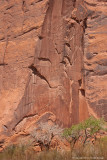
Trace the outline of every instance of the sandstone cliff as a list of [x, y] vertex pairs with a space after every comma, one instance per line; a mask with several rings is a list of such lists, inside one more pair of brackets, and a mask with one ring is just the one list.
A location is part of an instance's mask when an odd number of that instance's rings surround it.
[[1, 139], [0, 144], [2, 144], [6, 138], [14, 136], [15, 134], [27, 135], [37, 123], [46, 121], [55, 122], [61, 126], [66, 127], [71, 126], [71, 124], [76, 123], [85, 119], [91, 114], [96, 117], [100, 117], [104, 116], [105, 120], [107, 120], [107, 74], [107, 1], [105, 0], [37, 0], [5, 0], [0, 2], [0, 131]]

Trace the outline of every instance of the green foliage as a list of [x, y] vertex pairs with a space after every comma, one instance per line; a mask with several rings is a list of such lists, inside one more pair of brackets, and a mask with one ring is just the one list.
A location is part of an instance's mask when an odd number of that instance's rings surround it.
[[73, 137], [71, 138], [78, 137], [80, 132], [83, 128], [83, 126], [81, 122], [80, 124], [74, 125], [71, 126], [73, 127], [65, 129], [63, 133], [63, 136], [67, 138], [68, 137]]
[[[31, 144], [29, 145], [30, 144], [23, 145], [23, 144], [16, 146], [17, 145], [12, 145], [8, 147], [1, 153], [0, 154], [0, 160], [72, 160], [76, 157], [87, 157], [86, 160], [90, 159], [89, 158], [89, 157], [93, 157], [94, 160], [96, 156], [97, 157], [102, 157], [106, 160], [107, 154], [107, 135], [106, 137], [102, 137], [100, 140], [96, 141], [94, 145], [89, 143], [86, 145], [82, 145], [77, 148], [72, 148], [74, 149], [69, 152], [58, 152], [57, 150], [53, 151], [48, 151], [37, 153], [33, 151]], [[91, 117], [87, 119], [87, 120], [76, 125], [72, 125], [72, 127], [64, 130], [63, 135], [64, 137], [69, 138], [69, 137], [73, 139], [75, 145], [75, 141], [78, 140], [79, 136], [81, 136], [81, 135], [86, 138], [85, 139], [83, 142], [83, 144], [88, 136], [88, 133], [91, 137], [92, 136], [98, 132], [100, 130], [105, 130], [104, 127], [105, 123], [103, 119], [98, 119], [98, 120], [92, 117]], [[55, 130], [56, 132], [56, 126], [53, 130], [51, 127], [52, 133]], [[87, 133], [85, 133], [86, 130]], [[59, 134], [59, 129], [58, 132]], [[83, 134], [84, 133], [84, 136]]]
[[89, 131], [91, 136], [92, 135], [96, 133], [101, 129], [103, 129], [102, 126], [105, 122], [104, 121], [103, 119], [96, 119], [93, 117], [89, 117], [88, 119], [76, 125], [72, 125], [72, 127], [68, 128], [65, 129], [63, 133], [63, 136], [67, 138], [67, 137], [78, 138], [82, 133], [82, 131], [84, 131], [88, 129], [88, 133]]
[[90, 118], [83, 122], [83, 128], [85, 129], [90, 128], [90, 134], [92, 135], [102, 129], [103, 129], [102, 126], [105, 122], [104, 121], [103, 119], [96, 119], [92, 117], [90, 117]]

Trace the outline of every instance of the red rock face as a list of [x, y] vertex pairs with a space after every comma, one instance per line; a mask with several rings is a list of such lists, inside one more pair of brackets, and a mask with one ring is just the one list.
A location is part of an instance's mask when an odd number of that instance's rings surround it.
[[21, 131], [28, 130], [23, 126], [28, 126], [37, 121], [42, 115], [49, 114], [49, 116], [45, 116], [44, 121], [49, 120], [53, 122], [51, 115], [55, 115], [54, 120], [61, 126], [66, 127], [83, 120], [87, 118], [90, 113], [97, 117], [104, 116], [106, 120], [106, 104], [107, 102], [106, 97], [107, 93], [106, 80], [107, 80], [106, 73], [106, 43], [107, 39], [106, 28], [106, 19], [107, 13], [106, 9], [107, 1], [100, 1], [96, 0], [95, 2], [78, 0], [14, 0], [8, 1], [0, 1], [0, 78], [0, 130], [2, 135], [9, 136]]
[[102, 117], [102, 116], [107, 120], [107, 74], [107, 10], [106, 12], [107, 5], [107, 1], [103, 0], [96, 1], [92, 1], [86, 0], [88, 1], [85, 1], [86, 6], [89, 13], [87, 19], [87, 27], [85, 31], [84, 40], [84, 60], [85, 78], [86, 96], [87, 102], [89, 106], [89, 110], [91, 107], [98, 117]]

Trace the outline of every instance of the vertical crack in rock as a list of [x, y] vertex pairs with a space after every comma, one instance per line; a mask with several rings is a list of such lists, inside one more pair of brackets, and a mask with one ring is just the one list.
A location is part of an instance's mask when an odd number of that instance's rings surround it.
[[84, 89], [80, 89], [82, 95], [85, 97], [85, 90]]
[[83, 27], [84, 33], [85, 35], [85, 31], [87, 28], [87, 18], [89, 17], [86, 17], [83, 21]]
[[[35, 109], [33, 105], [35, 104], [35, 101], [36, 97], [34, 96], [38, 96], [37, 93], [39, 90], [34, 89], [36, 88], [36, 84], [34, 83], [32, 83], [33, 75], [37, 76], [44, 80], [48, 85], [49, 88], [52, 88], [47, 80], [44, 76], [40, 74], [38, 70], [32, 66], [33, 67], [29, 67], [33, 72], [32, 76], [30, 73], [29, 76], [28, 83], [26, 85], [25, 89], [24, 94], [21, 99], [18, 105], [13, 114], [13, 118], [7, 123], [7, 125], [9, 128], [9, 134], [11, 134], [12, 129], [17, 125], [15, 124], [20, 124], [20, 120], [21, 120], [25, 117], [30, 115], [36, 112], [36, 114], [38, 113], [38, 109]], [[51, 61], [50, 60], [40, 57], [39, 61], [50, 61], [49, 63], [51, 63]], [[21, 1], [23, 2], [22, 4], [23, 6], [21, 7], [24, 7], [25, 3], [25, 1]], [[40, 38], [42, 41], [43, 37], [42, 39], [43, 35], [39, 36], [39, 40]], [[46, 15], [47, 13], [48, 8], [46, 11]], [[33, 27], [32, 29], [37, 29]], [[30, 29], [27, 33], [31, 31]]]
[[[40, 114], [43, 112], [47, 112], [51, 111], [52, 113], [56, 115], [57, 122], [59, 121], [62, 126], [66, 127], [71, 126], [71, 124], [79, 122], [79, 88], [78, 79], [82, 79], [82, 75], [81, 71], [83, 67], [82, 65], [83, 51], [83, 36], [84, 32], [82, 27], [87, 28], [85, 20], [80, 17], [80, 13], [79, 8], [80, 4], [75, 1], [67, 0], [67, 4], [65, 0], [55, 1], [57, 0], [50, 0], [48, 8], [46, 11], [43, 22], [42, 29], [37, 31], [38, 42], [37, 42], [33, 65], [28, 66], [33, 62], [28, 63], [27, 70], [28, 68], [33, 72], [31, 73], [29, 83], [27, 83], [25, 88], [24, 93], [14, 113], [14, 116], [7, 126], [11, 128], [15, 128], [25, 117], [36, 113]], [[26, 15], [26, 5], [25, 0], [23, 0], [22, 5], [23, 15]], [[32, 30], [39, 29], [33, 26], [28, 30], [23, 33], [23, 34], [27, 33], [31, 33]], [[74, 14], [74, 17], [71, 16], [74, 9], [78, 14]], [[81, 25], [82, 21], [84, 21], [82, 26]], [[24, 38], [20, 36], [19, 39]], [[83, 91], [80, 92], [84, 95]], [[33, 8], [36, 5], [32, 5]], [[49, 88], [54, 88], [52, 90]]]
[[28, 11], [27, 7], [26, 2], [25, 0], [22, 0], [22, 10], [24, 13]]
[[[28, 118], [34, 116], [38, 115], [38, 118], [43, 118], [43, 114], [51, 112], [55, 117], [55, 122], [64, 127], [68, 127], [81, 121], [88, 117], [87, 109], [91, 108], [99, 117], [104, 116], [107, 120], [107, 102], [105, 94], [107, 93], [106, 82], [107, 84], [107, 60], [106, 62], [107, 48], [106, 25], [107, 13], [105, 12], [107, 3], [106, 0], [100, 0], [94, 1], [86, 0], [32, 0], [28, 2], [27, 0], [17, 1], [17, 5], [14, 1], [8, 1], [7, 6], [5, 6], [5, 1], [1, 3], [1, 20], [2, 18], [0, 25], [0, 51], [3, 51], [3, 61], [0, 62], [0, 67], [1, 73], [0, 77], [1, 101], [1, 107], [0, 124], [1, 130], [3, 129], [5, 135], [11, 135], [17, 132], [13, 132], [20, 128], [24, 131], [24, 126], [22, 127], [23, 123], [26, 123], [26, 128], [33, 124], [31, 119], [30, 123]], [[3, 70], [3, 66], [10, 62], [10, 66]], [[35, 124], [37, 119], [33, 117]], [[8, 115], [12, 115], [7, 120]], [[34, 60], [31, 59], [33, 55]], [[16, 79], [18, 83], [16, 86]], [[3, 93], [1, 92], [3, 87]], [[4, 112], [2, 113], [2, 107]], [[48, 121], [47, 117], [45, 120]], [[7, 97], [7, 92], [9, 96]]]
[[76, 2], [76, 0], [72, 0], [73, 4], [74, 9], [75, 8]]
[[4, 66], [9, 64], [5, 63], [5, 58], [7, 50], [8, 43], [8, 39], [7, 37], [6, 42], [4, 53], [3, 59], [3, 63], [0, 63], [0, 66]]
[[[70, 116], [73, 116], [72, 115], [72, 104], [73, 106], [72, 102], [73, 104], [72, 96], [73, 92], [72, 94], [72, 86], [73, 82], [74, 81], [70, 80], [70, 103], [69, 110]], [[72, 117], [69, 118], [71, 118], [72, 121]]]
[[79, 80], [78, 81], [80, 88], [82, 84], [82, 79], [81, 79]]

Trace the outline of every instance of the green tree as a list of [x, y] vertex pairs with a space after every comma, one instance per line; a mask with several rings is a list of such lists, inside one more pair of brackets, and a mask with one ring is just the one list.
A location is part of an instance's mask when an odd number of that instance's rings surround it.
[[80, 137], [82, 137], [81, 140], [83, 145], [85, 145], [88, 139], [92, 137], [93, 137], [95, 141], [96, 139], [96, 135], [99, 131], [100, 130], [104, 130], [103, 126], [104, 126], [105, 123], [103, 119], [96, 119], [93, 117], [89, 117], [88, 119], [76, 125], [72, 125], [70, 128], [66, 128], [63, 133], [63, 136], [70, 142], [72, 147], [74, 147], [75, 144]]

